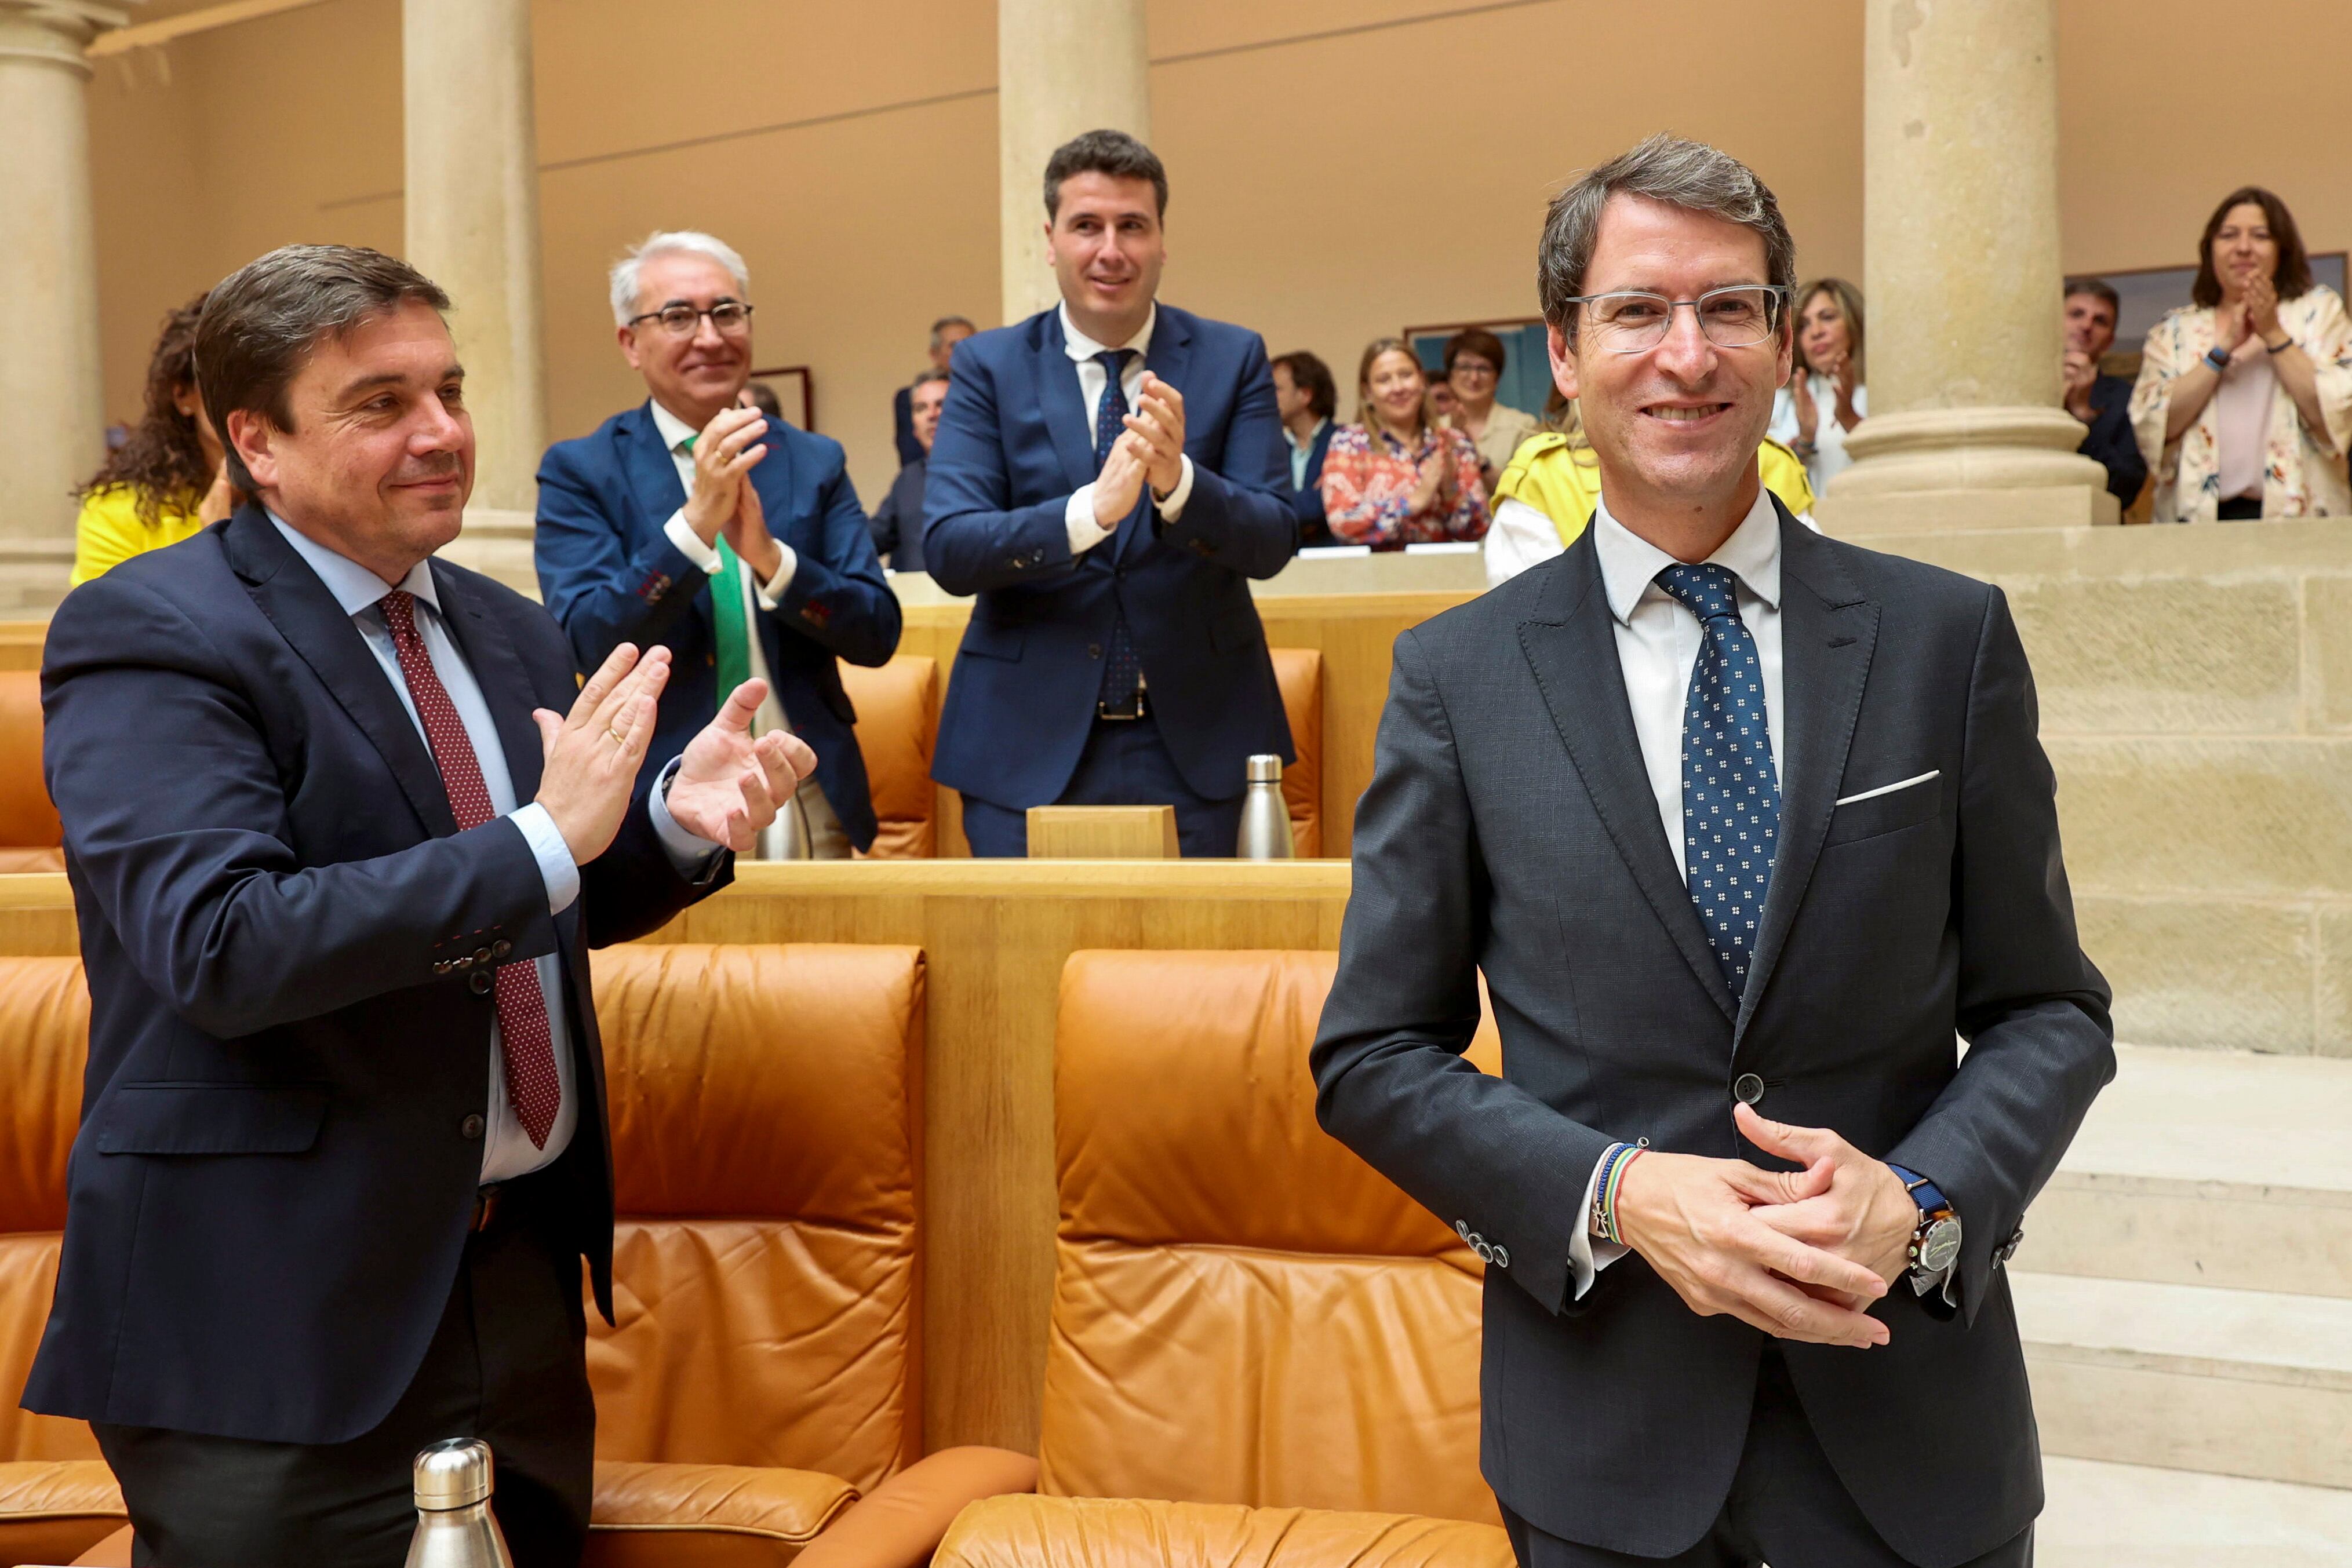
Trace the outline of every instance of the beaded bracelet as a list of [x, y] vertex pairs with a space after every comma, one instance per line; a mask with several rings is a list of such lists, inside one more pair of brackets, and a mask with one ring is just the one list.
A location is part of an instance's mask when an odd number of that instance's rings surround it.
[[1614, 1245], [1623, 1244], [1617, 1226], [1616, 1203], [1625, 1171], [1648, 1147], [1646, 1137], [1632, 1144], [1619, 1143], [1612, 1145], [1604, 1153], [1595, 1188], [1591, 1229], [1601, 1239]]

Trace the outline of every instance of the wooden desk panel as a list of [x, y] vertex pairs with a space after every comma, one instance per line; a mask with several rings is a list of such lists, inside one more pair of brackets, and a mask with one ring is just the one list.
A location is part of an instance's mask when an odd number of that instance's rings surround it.
[[[744, 864], [734, 885], [687, 913], [651, 941], [886, 943], [919, 945], [927, 953], [925, 1424], [929, 1448], [977, 1442], [1035, 1451], [1057, 1211], [1053, 1166], [1053, 1040], [1062, 965], [1078, 948], [1336, 950], [1349, 885], [1349, 867], [1335, 861], [981, 862], [968, 860]], [[78, 950], [66, 878], [50, 874], [0, 876], [0, 953], [70, 955]], [[823, 1041], [778, 1040], [778, 1049], [823, 1049]]]

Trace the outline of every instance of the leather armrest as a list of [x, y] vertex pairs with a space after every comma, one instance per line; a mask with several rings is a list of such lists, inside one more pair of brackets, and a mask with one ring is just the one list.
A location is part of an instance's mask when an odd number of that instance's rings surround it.
[[1508, 1536], [1499, 1526], [1413, 1516], [1141, 1500], [1044, 1497], [1002, 1497], [976, 1503], [959, 1516], [934, 1560], [933, 1568], [1517, 1568]]
[[72, 1568], [132, 1568], [134, 1536], [132, 1528], [126, 1525], [101, 1539], [72, 1561]]
[[974, 1500], [1006, 1493], [1027, 1493], [1034, 1489], [1039, 1462], [1032, 1456], [974, 1445], [934, 1452], [889, 1479], [838, 1517], [795, 1562], [794, 1568], [918, 1568], [928, 1563], [958, 1513]]
[[127, 1516], [120, 1490], [107, 1464], [98, 1460], [14, 1461], [0, 1463], [0, 1563], [66, 1563], [121, 1527]]
[[595, 1464], [590, 1546], [584, 1562], [598, 1568], [638, 1561], [665, 1562], [690, 1549], [689, 1537], [732, 1537], [755, 1558], [754, 1542], [795, 1550], [814, 1539], [856, 1500], [856, 1490], [837, 1478], [806, 1470], [696, 1464], [599, 1461]]

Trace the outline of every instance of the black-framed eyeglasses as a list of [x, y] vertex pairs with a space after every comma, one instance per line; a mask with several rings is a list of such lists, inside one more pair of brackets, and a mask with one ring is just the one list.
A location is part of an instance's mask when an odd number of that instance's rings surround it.
[[1746, 347], [1764, 342], [1776, 334], [1790, 289], [1782, 286], [1727, 286], [1706, 291], [1694, 299], [1675, 300], [1651, 291], [1623, 290], [1571, 298], [1563, 303], [1584, 307], [1584, 325], [1601, 349], [1627, 354], [1652, 349], [1664, 340], [1676, 308], [1691, 308], [1706, 340], [1718, 348]]
[[754, 307], [745, 302], [726, 300], [705, 309], [680, 303], [669, 305], [660, 310], [634, 316], [625, 324], [633, 328], [646, 321], [656, 321], [666, 333], [677, 337], [689, 336], [698, 330], [700, 320], [707, 317], [716, 330], [730, 337], [747, 332]]

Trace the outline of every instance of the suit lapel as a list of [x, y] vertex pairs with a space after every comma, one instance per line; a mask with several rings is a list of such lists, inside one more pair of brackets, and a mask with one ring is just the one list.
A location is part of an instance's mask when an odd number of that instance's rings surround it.
[[635, 499], [656, 528], [685, 503], [687, 497], [674, 460], [647, 409], [642, 406], [625, 413], [618, 434], [624, 449], [626, 469]]
[[543, 758], [543, 744], [531, 716], [532, 688], [530, 676], [504, 627], [489, 613], [471, 583], [436, 559], [431, 568], [446, 625], [469, 668], [496, 727], [517, 803], [528, 802], [536, 797]]
[[229, 561], [257, 606], [314, 673], [383, 759], [427, 833], [436, 837], [455, 834], [457, 824], [434, 759], [364, 638], [319, 578], [283, 538], [260, 507], [250, 504], [238, 512], [223, 533]]
[[1074, 362], [1068, 357], [1057, 311], [1046, 311], [1031, 360], [1041, 413], [1072, 490], [1092, 482], [1097, 472], [1092, 447], [1083, 435], [1093, 429], [1094, 411], [1083, 407]]
[[[1180, 389], [1185, 384], [1192, 343], [1191, 326], [1182, 315], [1170, 308], [1160, 307], [1144, 367], [1160, 380]], [[1139, 538], [1149, 540], [1157, 535], [1150, 524], [1155, 510], [1148, 505], [1142, 505], [1124, 521], [1116, 546], [1118, 558], [1123, 559], [1135, 549]]]
[[1729, 1020], [1738, 1013], [1682, 877], [1678, 874], [1648, 779], [1625, 692], [1610, 609], [1589, 528], [1555, 568], [1537, 617], [1519, 624], [1518, 636], [1555, 726], [1597, 813], [1622, 858], [1692, 971]]
[[1781, 534], [1782, 727], [1788, 753], [1780, 767], [1782, 803], [1780, 851], [1759, 921], [1749, 980], [1744, 989], [1738, 1024], [1743, 1031], [1770, 978], [1819, 858], [1832, 815], [1874, 649], [1881, 608], [1862, 596], [1827, 546], [1809, 529], [1792, 520], [1776, 499]]

